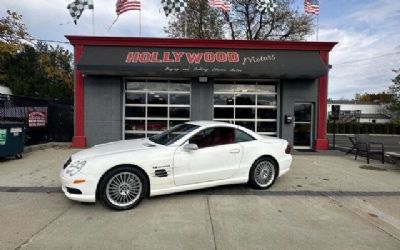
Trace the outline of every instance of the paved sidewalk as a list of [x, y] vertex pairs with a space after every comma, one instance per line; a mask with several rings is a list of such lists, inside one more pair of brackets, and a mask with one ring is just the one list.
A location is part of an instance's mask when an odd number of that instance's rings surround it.
[[365, 168], [365, 159], [354, 161], [352, 157], [339, 153], [307, 153], [294, 156], [294, 163], [290, 172], [278, 180], [271, 190], [263, 191], [252, 190], [245, 185], [228, 186], [158, 197], [147, 199], [135, 209], [123, 212], [114, 212], [99, 204], [85, 204], [69, 201], [59, 190], [58, 174], [63, 162], [76, 149], [46, 149], [25, 154], [22, 160], [0, 161], [0, 221], [3, 227], [0, 233], [0, 249], [396, 249], [400, 249], [400, 171], [374, 161], [371, 167]]

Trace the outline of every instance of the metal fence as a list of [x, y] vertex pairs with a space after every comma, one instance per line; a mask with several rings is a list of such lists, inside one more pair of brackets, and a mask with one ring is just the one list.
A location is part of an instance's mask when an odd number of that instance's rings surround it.
[[0, 94], [0, 121], [15, 121], [24, 122], [26, 127], [26, 136], [25, 145], [31, 145], [43, 143], [52, 141], [63, 142], [71, 141], [73, 134], [73, 108], [72, 101], [46, 100], [27, 97], [8, 95], [4, 95]]

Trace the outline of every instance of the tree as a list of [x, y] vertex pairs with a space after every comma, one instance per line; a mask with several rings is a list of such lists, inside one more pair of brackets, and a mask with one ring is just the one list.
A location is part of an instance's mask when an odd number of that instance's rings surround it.
[[210, 8], [206, 0], [195, 1], [193, 0], [188, 2], [188, 5], [185, 13], [171, 18], [168, 24], [168, 27], [164, 27], [164, 31], [171, 37], [178, 37], [183, 38], [187, 33], [187, 37], [191, 38], [210, 39], [220, 39], [224, 38], [224, 28], [225, 22], [224, 17], [219, 11], [214, 8]]
[[23, 49], [24, 45], [24, 40], [30, 41], [31, 37], [28, 33], [25, 25], [22, 21], [22, 16], [15, 12], [7, 10], [7, 16], [0, 19], [0, 53], [3, 54], [3, 53], [14, 54]]
[[392, 79], [393, 85], [388, 88], [393, 96], [393, 100], [390, 104], [388, 108], [394, 115], [394, 117], [400, 120], [400, 68], [392, 71], [396, 74], [396, 75], [394, 79]]
[[362, 93], [356, 93], [354, 99], [358, 101], [373, 103], [391, 103], [393, 100], [393, 94], [389, 93], [390, 92], [382, 91], [384, 92], [376, 93], [366, 93], [360, 94]]
[[44, 77], [47, 84], [47, 93], [42, 93], [51, 98], [64, 99], [68, 99], [72, 98], [73, 80], [73, 69], [71, 64], [73, 57], [72, 53], [62, 47], [58, 46], [54, 47], [48, 44], [41, 42], [36, 43], [36, 48], [38, 55], [39, 63]]
[[22, 16], [13, 11], [7, 11], [7, 16], [0, 19], [0, 85], [9, 86], [15, 95], [19, 95], [44, 98], [71, 99], [72, 97], [73, 82], [72, 55], [69, 51], [59, 46], [53, 46], [43, 42], [34, 43], [25, 26], [22, 21]]
[[228, 13], [223, 13], [222, 11], [209, 7], [206, 0], [189, 0], [188, 7], [184, 13], [172, 19], [164, 30], [171, 37], [184, 37], [185, 33], [185, 26], [187, 26], [187, 37], [194, 38], [229, 38], [234, 40], [238, 39], [257, 40], [302, 40], [312, 32], [312, 17], [291, 8], [294, 0], [283, 0], [279, 1], [279, 5], [273, 13], [270, 12], [262, 13], [255, 8], [255, 0], [231, 0], [232, 6], [232, 10]]
[[22, 22], [22, 16], [13, 11], [7, 10], [7, 16], [0, 19], [0, 85], [4, 82], [6, 77], [6, 73], [4, 70], [4, 66], [7, 60], [18, 52], [22, 50], [24, 46], [23, 39], [29, 40], [30, 38], [25, 26]]
[[5, 85], [11, 88], [14, 94], [18, 95], [45, 98], [68, 99], [72, 98], [73, 80], [73, 72], [71, 64], [72, 54], [68, 51], [58, 46], [54, 47], [47, 44], [39, 42], [35, 47], [29, 45], [25, 45], [22, 51], [9, 59], [5, 67], [5, 71], [7, 74]]

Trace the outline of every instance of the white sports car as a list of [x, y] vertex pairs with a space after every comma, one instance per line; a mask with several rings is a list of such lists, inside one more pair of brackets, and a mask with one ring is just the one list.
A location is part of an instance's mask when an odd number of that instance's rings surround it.
[[287, 141], [281, 139], [259, 135], [245, 128], [227, 123], [207, 121], [200, 121], [181, 124], [165, 132], [146, 139], [127, 140], [103, 144], [78, 152], [69, 158], [60, 174], [63, 191], [68, 198], [82, 202], [94, 202], [101, 199], [108, 207], [119, 210], [131, 209], [140, 203], [145, 196], [153, 196], [229, 184], [249, 183], [255, 189], [266, 189], [273, 185], [277, 177], [282, 175], [289, 171], [292, 160], [290, 153], [290, 146]]

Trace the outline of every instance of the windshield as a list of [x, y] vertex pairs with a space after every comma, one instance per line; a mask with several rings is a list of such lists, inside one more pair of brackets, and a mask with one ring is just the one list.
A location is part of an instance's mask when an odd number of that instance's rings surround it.
[[181, 124], [174, 127], [169, 130], [163, 132], [163, 133], [155, 135], [149, 138], [149, 140], [155, 143], [163, 145], [169, 145], [175, 142], [199, 127], [199, 126], [191, 124]]

